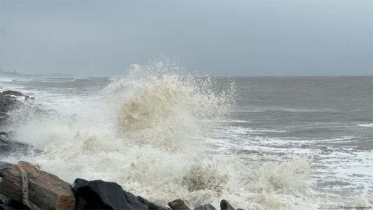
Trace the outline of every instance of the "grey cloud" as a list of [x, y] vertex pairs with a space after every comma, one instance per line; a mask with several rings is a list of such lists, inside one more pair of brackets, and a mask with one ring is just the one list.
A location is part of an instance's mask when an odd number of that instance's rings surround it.
[[6, 70], [16, 69], [26, 73], [70, 73], [80, 76], [105, 76], [123, 73], [131, 63], [147, 63], [148, 60], [157, 58], [161, 54], [178, 57], [189, 71], [197, 70], [212, 75], [280, 76], [285, 75], [372, 75], [373, 31], [372, 1], [295, 0], [271, 1], [262, 0], [244, 1], [62, 1], [17, 1], [1, 0], [0, 15], [1, 40], [0, 68]]

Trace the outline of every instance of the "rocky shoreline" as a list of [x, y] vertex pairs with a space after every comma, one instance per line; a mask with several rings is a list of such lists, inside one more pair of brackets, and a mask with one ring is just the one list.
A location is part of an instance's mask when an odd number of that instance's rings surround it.
[[[136, 196], [131, 193], [126, 191], [117, 183], [98, 180], [89, 181], [78, 178], [71, 184], [64, 181], [54, 175], [44, 171], [37, 166], [30, 163], [21, 161], [17, 164], [14, 164], [0, 161], [0, 210], [10, 210], [19, 209], [32, 210], [47, 209], [70, 210], [106, 209], [119, 210], [189, 210], [194, 208], [189, 207], [183, 200], [179, 199], [169, 202], [167, 206], [162, 206], [151, 202], [140, 196]], [[4, 127], [9, 121], [11, 111], [28, 106], [25, 102], [35, 99], [19, 92], [7, 90], [0, 93], [0, 157], [20, 153], [26, 153], [32, 150], [32, 146], [14, 140], [11, 131], [5, 132]], [[227, 200], [221, 200], [220, 207], [221, 210], [234, 210]], [[193, 210], [217, 210], [213, 205], [203, 205], [195, 208]]]
[[25, 153], [31, 149], [31, 146], [24, 143], [19, 142], [15, 141], [12, 137], [12, 132], [5, 132], [4, 127], [9, 123], [10, 117], [10, 112], [16, 109], [27, 107], [30, 105], [25, 104], [26, 101], [34, 100], [35, 98], [24, 95], [20, 92], [8, 90], [6, 91], [0, 92], [0, 156], [7, 156], [13, 153]]
[[[153, 203], [140, 196], [136, 196], [131, 193], [124, 190], [117, 183], [98, 180], [88, 181], [80, 178], [76, 179], [72, 185], [63, 181], [53, 174], [48, 173], [29, 163], [20, 161], [17, 165], [0, 161], [0, 210], [7, 210], [21, 209], [30, 210], [47, 209], [70, 210], [107, 209], [118, 210], [189, 210], [191, 209], [183, 200], [179, 199], [169, 202], [167, 207]], [[220, 207], [221, 210], [234, 210], [227, 200], [221, 200]], [[217, 210], [211, 205], [203, 205], [193, 209], [196, 210]]]

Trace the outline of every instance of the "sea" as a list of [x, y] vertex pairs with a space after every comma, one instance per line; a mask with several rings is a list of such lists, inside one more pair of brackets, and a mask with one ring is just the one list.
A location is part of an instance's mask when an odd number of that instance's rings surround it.
[[109, 78], [88, 77], [84, 78], [0, 78], [1, 91], [16, 90], [36, 99], [25, 101], [27, 108], [13, 110], [8, 125], [0, 129], [11, 132], [15, 140], [32, 145], [34, 150], [26, 154], [16, 153], [9, 156], [0, 156], [0, 160], [15, 163], [21, 160], [30, 162], [70, 183], [79, 178], [90, 180], [97, 179], [116, 182], [126, 190], [163, 205], [178, 198], [184, 199], [191, 208], [210, 203], [217, 207], [222, 199], [228, 200], [235, 208], [248, 209], [301, 209], [371, 209], [373, 205], [373, 76], [309, 77], [212, 77], [188, 73], [178, 66], [162, 62], [156, 62], [142, 66], [135, 63], [121, 75]]

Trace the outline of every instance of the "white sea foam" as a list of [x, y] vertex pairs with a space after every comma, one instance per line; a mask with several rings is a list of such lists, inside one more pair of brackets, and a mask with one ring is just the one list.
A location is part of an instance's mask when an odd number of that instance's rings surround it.
[[373, 123], [370, 123], [366, 124], [360, 124], [357, 126], [364, 127], [373, 128]]
[[15, 79], [12, 78], [2, 77], [1, 78], [0, 76], [0, 81], [3, 82], [10, 82]]
[[[248, 209], [318, 209], [319, 203], [310, 187], [311, 162], [307, 159], [297, 159], [280, 162], [271, 162], [259, 167], [248, 164], [234, 155], [208, 154], [204, 141], [210, 134], [212, 129], [231, 109], [233, 88], [227, 87], [227, 92], [216, 92], [213, 88], [214, 82], [207, 78], [197, 79], [189, 75], [180, 74], [178, 67], [166, 62], [155, 62], [145, 66], [133, 65], [127, 78], [115, 80], [101, 92], [91, 97], [72, 96], [66, 97], [57, 96], [58, 100], [52, 100], [48, 97], [40, 98], [40, 102], [57, 110], [60, 114], [27, 119], [15, 127], [17, 140], [31, 144], [43, 151], [25, 159], [40, 165], [44, 170], [49, 171], [72, 183], [75, 178], [98, 179], [117, 182], [127, 190], [164, 205], [169, 201], [179, 198], [187, 199], [193, 206], [209, 203], [218, 206], [221, 199], [228, 199], [234, 207]], [[26, 157], [7, 157], [13, 162]]]

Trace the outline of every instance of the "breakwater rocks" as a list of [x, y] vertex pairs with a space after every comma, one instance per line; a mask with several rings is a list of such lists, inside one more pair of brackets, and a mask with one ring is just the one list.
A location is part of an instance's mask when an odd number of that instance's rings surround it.
[[35, 104], [35, 98], [25, 95], [20, 92], [11, 90], [7, 90], [0, 93], [0, 156], [8, 156], [14, 154], [27, 154], [31, 152], [40, 152], [33, 149], [32, 146], [15, 140], [14, 136], [15, 132], [11, 130], [19, 125], [19, 123], [25, 122], [35, 117], [39, 117], [48, 116], [56, 112], [53, 110], [49, 110], [43, 109], [39, 107]]
[[0, 92], [0, 126], [4, 126], [9, 123], [10, 116], [12, 112], [16, 110], [21, 111], [22, 117], [27, 118], [31, 116], [31, 114], [36, 115], [47, 115], [54, 110], [44, 110], [34, 105], [35, 98], [25, 95], [20, 92], [11, 90], [5, 90], [7, 91]]
[[0, 132], [0, 157], [3, 156], [8, 156], [12, 154], [26, 154], [32, 150], [33, 149], [32, 146], [29, 145], [21, 142], [18, 142], [12, 139], [12, 133]]
[[[100, 180], [89, 181], [82, 179], [76, 179], [72, 186], [54, 175], [46, 172], [31, 164], [26, 162], [20, 162], [16, 165], [0, 161], [0, 210], [12, 210], [16, 209], [35, 210], [49, 210], [53, 209], [64, 210], [84, 210], [99, 209], [122, 210], [190, 210], [186, 203], [180, 199], [169, 202], [167, 207], [153, 203], [140, 196], [136, 196], [131, 193], [124, 190], [117, 184], [113, 182], [107, 182]], [[236, 210], [225, 200], [221, 200], [220, 207], [221, 210]], [[217, 210], [211, 205], [205, 205], [194, 208], [194, 210]]]
[[25, 95], [16, 91], [8, 90], [6, 91], [0, 92], [0, 156], [7, 156], [13, 153], [22, 153], [24, 154], [28, 152], [32, 149], [30, 145], [23, 143], [15, 141], [12, 137], [12, 132], [5, 132], [4, 127], [9, 123], [10, 117], [10, 113], [15, 110], [20, 109], [24, 109], [28, 111], [31, 110], [35, 110], [39, 111], [39, 109], [30, 106], [29, 102], [34, 100], [34, 98]]
[[23, 105], [23, 104], [19, 99], [18, 101], [18, 97], [23, 97], [23, 94], [19, 92], [15, 91], [5, 91], [0, 93], [0, 126], [3, 126], [9, 118], [9, 112], [14, 109]]

